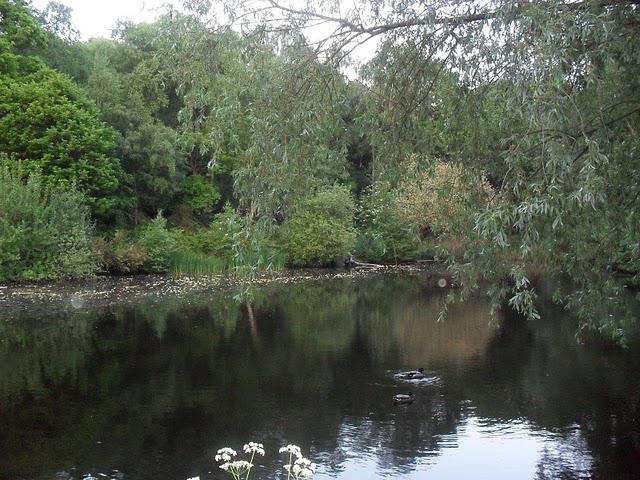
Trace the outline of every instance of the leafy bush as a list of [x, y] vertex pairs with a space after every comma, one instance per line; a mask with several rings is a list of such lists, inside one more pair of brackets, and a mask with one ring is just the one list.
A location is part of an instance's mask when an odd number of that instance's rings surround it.
[[169, 271], [172, 257], [178, 249], [178, 243], [175, 234], [167, 228], [167, 220], [162, 216], [162, 212], [158, 212], [157, 217], [143, 227], [138, 236], [137, 244], [143, 248], [148, 258], [146, 266], [146, 270], [154, 273], [161, 273]]
[[355, 203], [350, 191], [344, 186], [336, 185], [320, 191], [314, 196], [303, 200], [293, 215], [283, 226], [283, 240], [290, 263], [295, 266], [323, 266], [332, 264], [338, 256], [349, 254], [354, 246], [356, 236], [353, 224], [355, 212]]
[[101, 270], [105, 272], [116, 274], [128, 274], [143, 273], [149, 261], [149, 258], [145, 250], [131, 238], [126, 232], [121, 230], [116, 232], [112, 239], [99, 238], [94, 241], [92, 246], [94, 257]]
[[0, 151], [6, 152], [11, 160], [11, 168], [26, 174], [39, 170], [44, 182], [51, 185], [60, 184], [68, 186], [72, 184], [86, 194], [87, 201], [96, 216], [110, 217], [118, 203], [116, 193], [122, 173], [119, 160], [114, 157], [115, 137], [113, 130], [103, 123], [95, 106], [69, 78], [41, 64], [35, 71], [14, 78], [6, 75], [0, 76]]
[[254, 222], [246, 217], [242, 219], [241, 229], [234, 233], [233, 237], [232, 252], [232, 267], [235, 272], [246, 277], [250, 278], [261, 271], [276, 270], [282, 269], [285, 263], [284, 255], [280, 247], [264, 226]]
[[362, 198], [358, 211], [358, 236], [355, 251], [357, 257], [373, 261], [396, 261], [413, 259], [419, 256], [421, 244], [416, 228], [409, 224], [400, 217], [396, 204], [396, 193], [387, 182], [377, 182], [368, 188]]
[[187, 178], [185, 182], [185, 193], [188, 204], [197, 215], [209, 215], [214, 212], [215, 208], [220, 200], [221, 194], [215, 185], [208, 179], [200, 175], [194, 175]]
[[425, 168], [420, 168], [417, 156], [410, 156], [405, 167], [407, 171], [406, 179], [399, 188], [396, 203], [399, 217], [408, 224], [417, 228], [423, 238], [432, 235], [437, 237], [444, 236], [463, 237], [469, 230], [469, 226], [474, 224], [474, 212], [478, 210], [478, 206], [488, 202], [492, 194], [492, 189], [484, 178], [472, 171], [466, 169], [461, 165], [437, 161]]
[[202, 227], [189, 232], [183, 232], [179, 239], [180, 249], [203, 254], [221, 258], [230, 263], [232, 263], [234, 236], [243, 229], [242, 219], [228, 203], [221, 213], [216, 214], [210, 224], [207, 228]]
[[48, 187], [39, 172], [31, 173], [24, 182], [19, 172], [11, 173], [7, 167], [5, 158], [0, 157], [0, 238], [0, 280], [37, 280], [61, 278], [76, 278], [89, 276], [95, 272], [96, 266], [91, 255], [90, 242], [92, 228], [89, 218], [89, 212], [84, 195], [72, 188]]
[[251, 277], [262, 271], [282, 268], [285, 262], [282, 253], [273, 239], [262, 226], [240, 216], [228, 203], [222, 212], [216, 215], [208, 228], [201, 228], [189, 233], [183, 232], [179, 237], [180, 250], [175, 256], [173, 271], [184, 274], [215, 273], [228, 269], [247, 278]]

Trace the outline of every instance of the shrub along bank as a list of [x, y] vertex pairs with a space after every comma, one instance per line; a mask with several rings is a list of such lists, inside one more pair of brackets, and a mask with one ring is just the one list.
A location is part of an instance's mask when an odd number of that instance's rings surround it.
[[3, 166], [0, 171], [0, 281], [25, 281], [84, 277], [100, 273], [120, 275], [147, 273], [212, 274], [231, 270], [242, 273], [289, 267], [334, 266], [338, 258], [354, 255], [361, 260], [391, 263], [415, 260], [432, 254], [437, 244], [457, 239], [463, 243], [457, 229], [471, 218], [470, 205], [488, 200], [491, 190], [480, 177], [470, 175], [461, 168], [453, 168], [436, 162], [419, 170], [414, 159], [410, 159], [413, 175], [410, 181], [395, 188], [384, 182], [373, 184], [357, 201], [349, 187], [338, 184], [323, 188], [299, 202], [291, 216], [279, 225], [266, 226], [239, 214], [229, 203], [207, 224], [185, 229], [171, 223], [162, 213], [138, 227], [99, 234], [91, 223], [86, 196], [72, 187], [50, 187], [37, 171], [24, 178]]

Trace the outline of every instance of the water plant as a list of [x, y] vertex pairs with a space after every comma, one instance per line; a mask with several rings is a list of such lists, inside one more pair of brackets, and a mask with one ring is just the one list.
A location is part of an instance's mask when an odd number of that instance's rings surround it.
[[227, 267], [226, 259], [197, 252], [187, 251], [182, 250], [175, 253], [172, 257], [170, 270], [172, 274], [177, 276], [188, 275], [213, 275], [223, 273]]

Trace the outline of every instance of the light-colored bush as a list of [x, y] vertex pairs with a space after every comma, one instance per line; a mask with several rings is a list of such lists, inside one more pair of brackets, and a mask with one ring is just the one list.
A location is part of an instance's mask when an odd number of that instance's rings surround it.
[[431, 163], [426, 167], [420, 167], [418, 156], [410, 156], [405, 166], [406, 174], [398, 189], [396, 203], [398, 214], [403, 221], [417, 228], [423, 238], [430, 235], [456, 237], [467, 235], [474, 225], [474, 212], [478, 210], [478, 206], [489, 202], [493, 195], [493, 190], [486, 180], [479, 174], [465, 168], [459, 164], [436, 161]]
[[11, 173], [6, 164], [6, 158], [0, 157], [0, 281], [25, 280], [39, 280], [61, 278], [77, 278], [92, 275], [97, 269], [90, 248], [92, 228], [89, 218], [89, 212], [84, 195], [72, 188], [48, 187], [38, 172], [31, 174], [23, 181], [19, 172]]

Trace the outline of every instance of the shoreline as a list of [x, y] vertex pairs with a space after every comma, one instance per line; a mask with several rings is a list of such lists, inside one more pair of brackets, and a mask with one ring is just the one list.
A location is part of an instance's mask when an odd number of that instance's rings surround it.
[[199, 295], [224, 292], [233, 293], [234, 289], [272, 284], [287, 284], [328, 279], [360, 278], [368, 275], [429, 273], [436, 275], [443, 271], [434, 264], [411, 264], [409, 265], [395, 265], [372, 269], [286, 269], [282, 271], [261, 273], [256, 278], [248, 279], [228, 274], [193, 276], [174, 276], [170, 274], [160, 274], [121, 276], [99, 276], [88, 279], [74, 280], [61, 280], [33, 283], [0, 284], [0, 311], [6, 312], [45, 309], [63, 310], [69, 308], [74, 310], [107, 306], [142, 300], [157, 300], [169, 298], [182, 298], [191, 294]]

